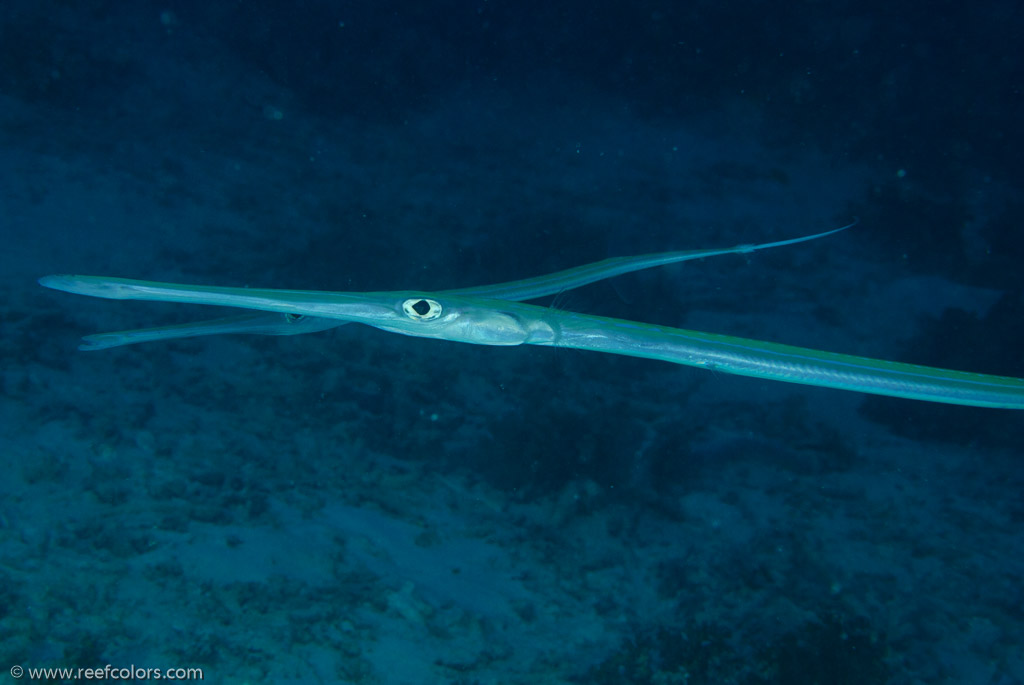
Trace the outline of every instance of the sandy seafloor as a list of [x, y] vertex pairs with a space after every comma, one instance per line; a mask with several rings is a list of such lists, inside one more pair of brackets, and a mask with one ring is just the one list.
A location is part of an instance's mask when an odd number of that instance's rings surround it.
[[[151, 344], [93, 353], [75, 351], [79, 335], [207, 317], [204, 308], [93, 300], [42, 289], [35, 280], [46, 273], [85, 273], [185, 282], [328, 290], [440, 289], [516, 279], [622, 254], [776, 240], [836, 227], [861, 214], [858, 228], [814, 243], [657, 269], [560, 297], [557, 307], [907, 361], [933, 361], [923, 350], [950, 307], [984, 322], [1002, 293], [904, 267], [920, 244], [881, 236], [900, 232], [873, 203], [878, 184], [893, 184], [899, 170], [883, 160], [870, 167], [819, 150], [768, 145], [754, 109], [735, 104], [712, 116], [659, 124], [633, 115], [628, 106], [590, 92], [477, 90], [425, 105], [405, 120], [379, 123], [319, 115], [293, 102], [286, 90], [183, 34], [174, 47], [147, 59], [150, 75], [84, 110], [6, 95], [0, 103], [2, 394], [0, 400], [0, 641], [7, 666], [201, 666], [208, 681], [228, 683], [953, 683], [1001, 685], [1024, 682], [1020, 417], [1010, 412], [953, 408], [732, 377], [654, 362], [543, 348], [485, 348], [396, 336], [356, 326], [291, 339], [236, 336]], [[1009, 374], [984, 348], [1020, 350], [1020, 342], [956, 336], [956, 327], [941, 333], [949, 366]]]

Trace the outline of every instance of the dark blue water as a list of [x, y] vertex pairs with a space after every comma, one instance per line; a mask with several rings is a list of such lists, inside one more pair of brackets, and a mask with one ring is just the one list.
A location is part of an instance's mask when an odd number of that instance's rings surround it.
[[41, 289], [35, 279], [49, 273], [80, 273], [204, 284], [351, 291], [454, 288], [524, 278], [614, 256], [781, 240], [860, 221], [853, 230], [811, 243], [654, 269], [558, 296], [558, 308], [890, 359], [1023, 377], [1024, 23], [1021, 2], [361, 2], [6, 2], [0, 8], [0, 494], [0, 654], [3, 668], [201, 669], [207, 681], [231, 683], [688, 683], [783, 684], [942, 683], [1001, 685], [1024, 682], [1022, 422], [1018, 412], [954, 407], [746, 379], [649, 361], [557, 349], [481, 347], [398, 336], [354, 325], [299, 337], [222, 336], [85, 352], [75, 350], [81, 335], [221, 316], [202, 307], [102, 301]]

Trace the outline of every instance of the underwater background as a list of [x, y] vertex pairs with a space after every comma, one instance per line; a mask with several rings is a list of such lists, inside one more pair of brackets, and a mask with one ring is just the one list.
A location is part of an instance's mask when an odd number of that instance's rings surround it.
[[5, 0], [0, 7], [0, 642], [4, 682], [19, 668], [197, 668], [214, 683], [669, 684], [1024, 683], [1024, 416], [747, 379], [645, 360], [539, 347], [483, 347], [405, 337], [358, 326], [296, 337], [222, 336], [77, 352], [80, 335], [208, 318], [209, 308], [86, 299], [40, 288], [43, 274], [81, 273], [199, 284], [349, 291], [453, 288], [527, 278], [614, 256], [782, 240], [860, 221], [855, 228], [816, 242], [653, 269], [572, 291], [553, 307], [948, 368], [1024, 377], [1024, 56], [1024, 3], [1018, 1], [654, 2], [488, 0], [228, 1]]

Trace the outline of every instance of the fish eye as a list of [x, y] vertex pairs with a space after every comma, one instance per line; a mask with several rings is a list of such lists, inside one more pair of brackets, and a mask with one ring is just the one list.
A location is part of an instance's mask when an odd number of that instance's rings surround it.
[[405, 300], [402, 304], [402, 310], [408, 317], [414, 320], [427, 321], [438, 318], [442, 312], [442, 307], [440, 303], [435, 300], [424, 298], [412, 298]]
[[288, 323], [296, 323], [306, 318], [305, 315], [290, 313], [285, 313], [285, 318]]

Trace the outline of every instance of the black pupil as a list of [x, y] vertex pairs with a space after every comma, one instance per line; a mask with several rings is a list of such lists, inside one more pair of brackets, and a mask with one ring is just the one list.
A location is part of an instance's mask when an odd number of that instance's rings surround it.
[[419, 300], [411, 307], [417, 314], [421, 316], [425, 316], [430, 310], [430, 306], [428, 302], [424, 300]]

